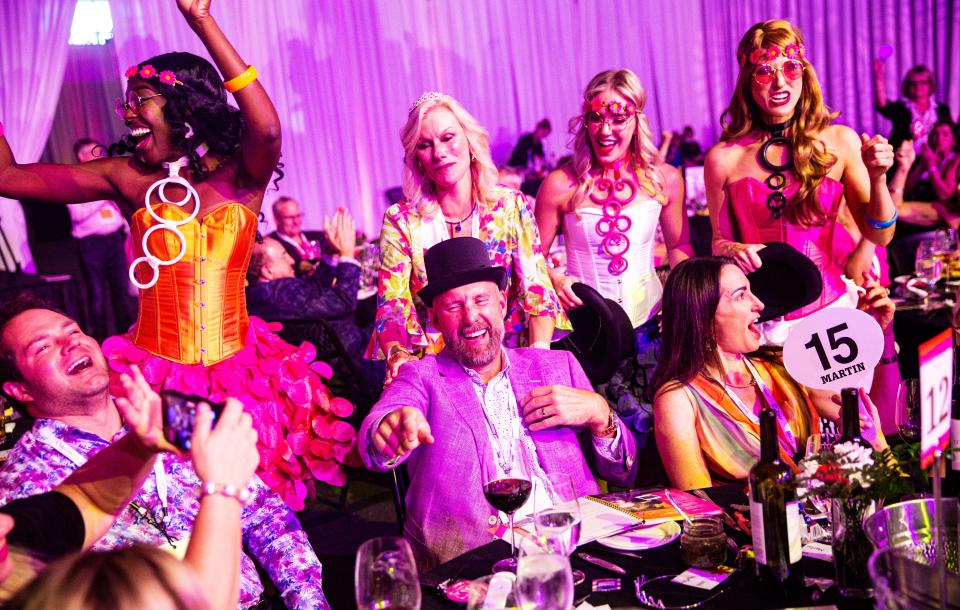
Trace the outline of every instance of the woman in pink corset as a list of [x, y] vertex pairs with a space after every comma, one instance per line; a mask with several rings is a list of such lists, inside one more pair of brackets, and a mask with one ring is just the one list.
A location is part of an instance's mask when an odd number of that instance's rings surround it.
[[[838, 247], [845, 230], [839, 220], [847, 213], [859, 232], [858, 239], [884, 246], [893, 238], [897, 211], [886, 186], [885, 173], [893, 162], [893, 149], [882, 136], [859, 136], [851, 128], [831, 123], [838, 116], [825, 107], [817, 76], [809, 61], [798, 29], [786, 20], [772, 20], [753, 25], [742, 38], [737, 53], [740, 69], [732, 100], [720, 119], [724, 130], [720, 142], [709, 151], [704, 162], [707, 197], [712, 222], [714, 254], [733, 257], [746, 274], [761, 266], [757, 252], [769, 241], [786, 242], [799, 250], [816, 263], [824, 279], [821, 299], [783, 319], [765, 323], [764, 343], [781, 344], [792, 322], [826, 306], [856, 306], [857, 297], [854, 284], [843, 275], [851, 247]], [[847, 211], [841, 209], [845, 197]]]

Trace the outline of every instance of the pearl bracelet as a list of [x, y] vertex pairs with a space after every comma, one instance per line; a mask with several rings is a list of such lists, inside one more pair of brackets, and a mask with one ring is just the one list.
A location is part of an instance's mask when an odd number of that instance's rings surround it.
[[543, 340], [541, 341], [536, 341], [531, 344], [530, 347], [538, 349], [551, 350], [551, 342], [548, 340]]
[[223, 484], [212, 482], [203, 482], [199, 488], [198, 497], [202, 498], [209, 495], [220, 495], [234, 499], [242, 505], [246, 505], [252, 496], [251, 492], [245, 487], [241, 487], [231, 484]]

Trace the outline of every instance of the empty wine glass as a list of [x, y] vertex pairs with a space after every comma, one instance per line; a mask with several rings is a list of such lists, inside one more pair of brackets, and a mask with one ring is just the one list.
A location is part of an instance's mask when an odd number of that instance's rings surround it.
[[[578, 544], [581, 526], [581, 510], [571, 477], [565, 473], [548, 474], [544, 482], [545, 494], [534, 494], [534, 521], [537, 534], [544, 540], [549, 548], [559, 554], [570, 556]], [[573, 570], [575, 583], [581, 582], [586, 578], [581, 570]]]
[[485, 498], [492, 507], [507, 514], [511, 533], [513, 552], [511, 557], [497, 562], [493, 567], [493, 572], [506, 571], [515, 572], [517, 567], [516, 554], [516, 534], [514, 530], [514, 512], [526, 503], [531, 491], [531, 482], [521, 439], [511, 438], [496, 438], [489, 453], [483, 455], [481, 461], [483, 490]]
[[909, 378], [901, 381], [898, 388], [895, 412], [895, 421], [900, 435], [904, 442], [910, 443], [919, 441], [921, 428], [920, 393], [919, 379]]
[[942, 260], [937, 251], [936, 245], [934, 240], [922, 240], [919, 244], [917, 249], [915, 261], [915, 272], [918, 278], [928, 287], [932, 286], [940, 279], [942, 270]]
[[358, 610], [376, 610], [387, 608], [398, 610], [419, 610], [421, 602], [421, 593], [417, 570], [411, 549], [406, 540], [398, 537], [381, 537], [369, 540], [361, 545], [356, 558], [355, 577], [356, 588], [355, 597]]
[[569, 610], [572, 606], [574, 598], [574, 586], [569, 557], [554, 552], [542, 545], [531, 544], [525, 539], [521, 544], [521, 552], [517, 570], [516, 594], [523, 607], [535, 608], [539, 610]]

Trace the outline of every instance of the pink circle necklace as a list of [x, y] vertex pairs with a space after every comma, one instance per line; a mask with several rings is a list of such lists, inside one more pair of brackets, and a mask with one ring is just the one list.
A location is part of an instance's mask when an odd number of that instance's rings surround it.
[[[622, 159], [604, 168], [600, 176], [595, 182], [590, 197], [595, 204], [601, 207], [603, 217], [597, 222], [596, 231], [603, 239], [598, 249], [598, 254], [605, 255], [611, 259], [608, 265], [608, 271], [613, 275], [619, 275], [625, 272], [629, 265], [625, 256], [630, 247], [630, 241], [626, 234], [632, 224], [631, 219], [622, 213], [624, 207], [633, 201], [637, 193], [637, 185], [635, 181], [621, 174]], [[608, 170], [612, 172], [613, 179], [607, 177]]]

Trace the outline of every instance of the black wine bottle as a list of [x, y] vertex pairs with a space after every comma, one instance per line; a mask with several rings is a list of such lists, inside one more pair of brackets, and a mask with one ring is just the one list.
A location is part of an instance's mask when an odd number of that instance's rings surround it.
[[802, 579], [799, 567], [801, 556], [801, 533], [803, 528], [799, 508], [799, 503], [792, 485], [793, 473], [780, 459], [776, 415], [769, 408], [760, 412], [760, 431], [761, 453], [759, 462], [750, 469], [749, 476], [751, 527], [757, 574], [764, 581], [799, 583]]
[[838, 442], [856, 442], [870, 449], [870, 443], [864, 439], [861, 432], [860, 415], [860, 406], [859, 390], [856, 388], [845, 388], [841, 390], [841, 435]]

